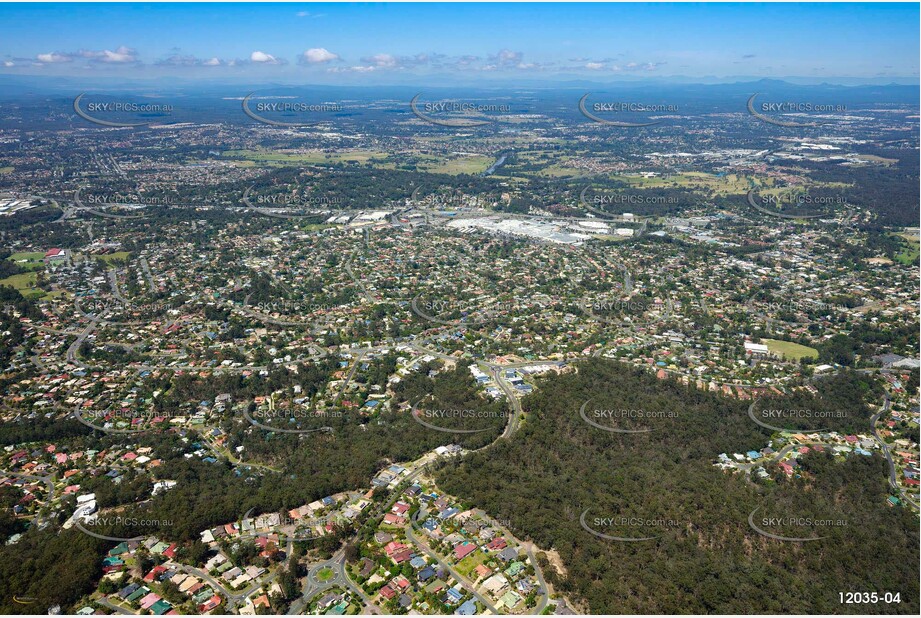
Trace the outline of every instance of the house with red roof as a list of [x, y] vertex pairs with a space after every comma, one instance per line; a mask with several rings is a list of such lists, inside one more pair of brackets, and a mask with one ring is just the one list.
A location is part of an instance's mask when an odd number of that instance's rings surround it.
[[403, 526], [406, 522], [405, 518], [398, 515], [394, 513], [386, 513], [383, 519], [383, 522], [390, 525], [399, 526]]
[[388, 556], [391, 557], [396, 553], [402, 550], [407, 548], [409, 546], [396, 541], [392, 541], [383, 547]]
[[218, 606], [221, 602], [221, 598], [218, 594], [214, 594], [213, 596], [204, 603], [198, 606], [199, 611], [203, 613], [210, 611]]
[[145, 582], [152, 582], [161, 574], [166, 571], [166, 567], [162, 565], [157, 565], [150, 570], [143, 578]]
[[469, 541], [465, 541], [460, 543], [455, 547], [453, 551], [457, 560], [461, 560], [477, 549], [477, 545]]
[[400, 564], [411, 559], [413, 555], [412, 549], [407, 548], [396, 552], [395, 552], [391, 558], [395, 564]]

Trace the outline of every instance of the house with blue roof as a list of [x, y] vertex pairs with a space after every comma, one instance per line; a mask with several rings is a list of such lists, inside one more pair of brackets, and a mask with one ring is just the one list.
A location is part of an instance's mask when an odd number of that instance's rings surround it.
[[467, 616], [474, 615], [477, 613], [476, 603], [472, 600], [467, 600], [457, 608], [454, 615], [463, 615]]
[[428, 566], [418, 573], [418, 580], [422, 582], [426, 582], [435, 576], [436, 572], [434, 568], [430, 566]]
[[423, 568], [427, 563], [424, 558], [420, 556], [415, 556], [410, 562], [410, 564], [413, 568], [418, 569]]

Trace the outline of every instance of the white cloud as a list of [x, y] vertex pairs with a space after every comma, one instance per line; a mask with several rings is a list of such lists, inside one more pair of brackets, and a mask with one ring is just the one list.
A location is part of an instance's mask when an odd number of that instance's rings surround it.
[[362, 58], [362, 61], [372, 65], [378, 68], [394, 68], [398, 66], [398, 61], [396, 57], [390, 54], [382, 53], [366, 58]]
[[159, 61], [155, 64], [162, 66], [190, 67], [203, 66], [211, 67], [214, 66], [220, 66], [226, 63], [215, 57], [208, 59], [201, 59], [191, 55], [185, 55], [175, 54]]
[[73, 59], [71, 55], [57, 52], [41, 54], [36, 55], [37, 62], [45, 64], [71, 62]]
[[600, 70], [604, 68], [604, 64], [600, 62], [588, 62], [585, 64], [585, 68], [591, 70]]
[[126, 47], [122, 46], [113, 51], [104, 50], [99, 60], [103, 62], [112, 63], [129, 63], [138, 61], [136, 51]]
[[312, 48], [304, 51], [301, 58], [303, 63], [312, 64], [320, 64], [335, 61], [341, 59], [338, 55], [324, 48]]
[[523, 56], [523, 52], [517, 52], [507, 49], [501, 49], [496, 55], [490, 56], [490, 60], [498, 64], [503, 66], [518, 65], [522, 63]]
[[133, 49], [123, 46], [119, 46], [115, 51], [105, 50], [98, 51], [90, 50], [80, 50], [77, 55], [88, 60], [106, 63], [113, 63], [118, 64], [138, 62], [137, 52]]
[[359, 66], [343, 67], [335, 67], [327, 69], [327, 72], [332, 73], [367, 73], [374, 72], [378, 68], [373, 66], [365, 66], [357, 65]]
[[273, 55], [257, 50], [252, 52], [250, 57], [250, 61], [254, 63], [269, 64], [281, 64], [281, 61], [275, 58]]
[[140, 62], [136, 50], [125, 46], [120, 46], [115, 51], [107, 50], [88, 50], [84, 49], [74, 53], [66, 52], [54, 52], [36, 55], [36, 60], [42, 64], [66, 63], [79, 59], [87, 60], [91, 62], [111, 64], [135, 64]]

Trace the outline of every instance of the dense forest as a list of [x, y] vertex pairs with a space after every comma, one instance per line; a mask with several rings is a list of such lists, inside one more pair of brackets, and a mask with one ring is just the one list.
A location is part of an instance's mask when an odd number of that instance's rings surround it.
[[[443, 466], [437, 477], [442, 488], [510, 523], [514, 532], [560, 554], [566, 575], [547, 567], [549, 578], [558, 589], [581, 600], [592, 613], [750, 613], [754, 611], [804, 613], [918, 613], [917, 521], [909, 512], [887, 507], [886, 463], [879, 455], [834, 461], [827, 453], [801, 457], [801, 473], [789, 479], [772, 466], [770, 479], [755, 484], [742, 475], [726, 473], [711, 465], [717, 455], [762, 447], [770, 440], [769, 430], [758, 427], [747, 415], [747, 404], [652, 377], [604, 359], [582, 363], [577, 373], [547, 380], [524, 403], [528, 421], [511, 440], [500, 440], [495, 447]], [[647, 421], [648, 433], [626, 434], [598, 430], [579, 417], [580, 406], [589, 399], [596, 406], [673, 412]], [[820, 528], [823, 539], [811, 542], [784, 542], [758, 535], [747, 522], [754, 509], [762, 509], [758, 517], [810, 518], [834, 523]], [[654, 527], [617, 526], [596, 530], [617, 537], [656, 537], [639, 543], [600, 539], [579, 525], [584, 512], [589, 522], [624, 516], [657, 523]], [[847, 590], [901, 592], [901, 605], [840, 606], [838, 592]], [[855, 373], [841, 381], [820, 385], [820, 392], [846, 402], [870, 387]], [[804, 527], [785, 522], [766, 531], [785, 536], [803, 536]], [[848, 422], [859, 429], [866, 411], [853, 403]], [[797, 397], [787, 404], [825, 406]]]

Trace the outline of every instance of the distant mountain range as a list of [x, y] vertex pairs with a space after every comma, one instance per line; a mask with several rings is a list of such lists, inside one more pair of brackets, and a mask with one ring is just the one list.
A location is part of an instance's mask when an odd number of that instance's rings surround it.
[[859, 78], [842, 78], [821, 83], [807, 83], [808, 78], [764, 79], [741, 77], [729, 79], [673, 77], [609, 81], [591, 80], [575, 77], [552, 80], [521, 80], [462, 82], [455, 76], [402, 76], [401, 82], [387, 85], [337, 84], [322, 83], [311, 85], [280, 81], [246, 82], [174, 78], [133, 79], [115, 78], [80, 78], [0, 75], [0, 99], [47, 95], [73, 95], [87, 90], [110, 94], [152, 92], [167, 94], [230, 96], [255, 90], [275, 89], [296, 92], [352, 93], [364, 96], [405, 96], [421, 89], [443, 91], [449, 90], [482, 93], [513, 90], [618, 92], [643, 93], [649, 95], [691, 96], [695, 98], [738, 96], [757, 92], [801, 97], [806, 94], [843, 97], [852, 102], [906, 103], [919, 102], [919, 83], [917, 78], [874, 80]]

